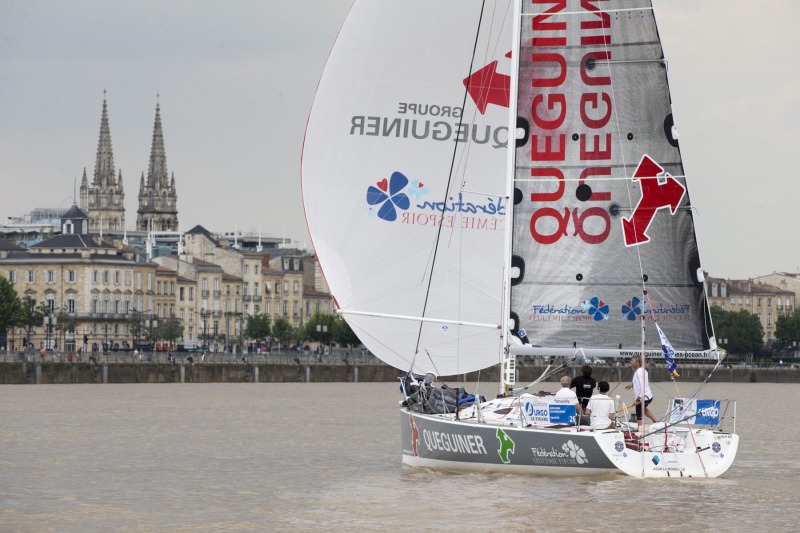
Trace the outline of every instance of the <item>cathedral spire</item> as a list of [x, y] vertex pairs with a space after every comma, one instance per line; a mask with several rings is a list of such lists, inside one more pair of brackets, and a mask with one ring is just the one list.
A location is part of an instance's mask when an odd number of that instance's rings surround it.
[[173, 231], [178, 228], [177, 211], [177, 195], [175, 191], [174, 174], [171, 180], [168, 174], [160, 110], [160, 103], [157, 99], [156, 111], [148, 170], [146, 181], [143, 172], [139, 194], [139, 207], [137, 211], [137, 229], [144, 231], [154, 230], [159, 231]]
[[114, 183], [114, 166], [113, 153], [107, 108], [107, 101], [104, 95], [100, 131], [98, 143], [93, 185], [98, 186]]
[[88, 182], [85, 167], [80, 192], [80, 204], [86, 211], [89, 217], [89, 231], [118, 230], [123, 230], [125, 221], [124, 194], [121, 179], [117, 181], [115, 173], [106, 95], [104, 90], [104, 96], [94, 175], [91, 186]]
[[157, 103], [150, 158], [147, 183], [148, 187], [156, 190], [168, 187], [168, 175], [162, 127], [160, 113], [160, 104]]

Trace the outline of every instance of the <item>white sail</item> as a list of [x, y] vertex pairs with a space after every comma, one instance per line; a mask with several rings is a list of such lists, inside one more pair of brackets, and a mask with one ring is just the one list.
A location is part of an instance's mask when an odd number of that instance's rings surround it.
[[511, 1], [372, 1], [355, 3], [337, 39], [322, 76], [307, 127], [302, 164], [303, 199], [310, 234], [323, 271], [341, 313], [367, 347], [383, 361], [398, 368], [449, 375], [480, 369], [501, 362], [502, 297], [504, 289], [503, 249], [507, 202], [505, 192], [508, 125], [507, 79], [510, 75]]

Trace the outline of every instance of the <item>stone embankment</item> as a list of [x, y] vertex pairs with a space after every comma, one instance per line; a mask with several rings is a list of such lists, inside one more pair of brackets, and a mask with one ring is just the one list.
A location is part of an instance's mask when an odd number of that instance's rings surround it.
[[[213, 363], [109, 362], [0, 362], [0, 384], [177, 383], [334, 382], [395, 382], [403, 372], [382, 364], [319, 363], [306, 361], [299, 363], [284, 362], [255, 364], [242, 362]], [[793, 368], [763, 368], [739, 366], [730, 368], [720, 367], [710, 381], [721, 382], [800, 383], [800, 370]], [[596, 366], [593, 370], [594, 379], [612, 382], [629, 381], [632, 373], [628, 367]], [[497, 382], [499, 368], [495, 367], [478, 372], [443, 378], [449, 382]], [[706, 379], [713, 366], [707, 365], [685, 365], [680, 368], [680, 382], [699, 382]], [[517, 383], [529, 383], [536, 379], [544, 369], [539, 366], [529, 365], [518, 368]], [[665, 368], [657, 366], [649, 370], [652, 382], [668, 381]], [[577, 366], [571, 366], [546, 381], [557, 381], [561, 375], [575, 376], [581, 369]], [[553, 390], [553, 385], [543, 386], [543, 390]]]

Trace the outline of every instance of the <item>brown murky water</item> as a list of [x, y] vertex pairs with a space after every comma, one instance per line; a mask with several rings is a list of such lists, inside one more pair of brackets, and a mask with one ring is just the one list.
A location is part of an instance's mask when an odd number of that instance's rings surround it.
[[[401, 467], [396, 385], [390, 383], [232, 384], [0, 386], [0, 531], [75, 532], [136, 531], [416, 531], [420, 530], [477, 531], [796, 531], [799, 514], [796, 501], [800, 465], [795, 458], [800, 385], [711, 383], [701, 397], [738, 398], [737, 431], [742, 437], [737, 460], [725, 476], [714, 480], [642, 480], [617, 476], [599, 479], [554, 479], [497, 475], [457, 474]], [[655, 383], [656, 411], [666, 407], [657, 403], [670, 391]], [[696, 384], [685, 384], [683, 393], [693, 390]]]

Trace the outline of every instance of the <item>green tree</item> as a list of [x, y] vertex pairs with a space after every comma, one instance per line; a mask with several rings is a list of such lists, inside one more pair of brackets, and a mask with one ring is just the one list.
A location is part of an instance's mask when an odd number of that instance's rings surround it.
[[775, 331], [776, 340], [773, 344], [773, 348], [777, 351], [790, 350], [792, 351], [800, 349], [800, 309], [796, 309], [792, 314], [778, 316], [776, 324], [776, 333]]
[[183, 332], [183, 328], [180, 322], [174, 319], [164, 319], [159, 322], [155, 334], [158, 339], [167, 341], [170, 346], [174, 346], [175, 342], [182, 337]]
[[141, 341], [145, 337], [146, 329], [144, 322], [144, 317], [142, 313], [138, 312], [133, 312], [128, 320], [129, 328], [131, 334], [134, 340], [134, 347], [136, 347], [136, 341]]
[[248, 316], [244, 332], [245, 337], [250, 340], [264, 340], [271, 332], [269, 317], [264, 314], [257, 314]]
[[0, 333], [8, 332], [19, 320], [22, 310], [22, 304], [13, 286], [4, 276], [0, 276]]
[[352, 346], [361, 344], [360, 340], [345, 319], [338, 318], [334, 323], [334, 338], [339, 345], [343, 345]]
[[272, 325], [272, 336], [278, 339], [281, 345], [287, 344], [288, 345], [292, 339], [294, 332], [294, 328], [289, 322], [289, 321], [282, 317], [277, 317]]
[[61, 347], [66, 346], [66, 334], [75, 332], [77, 324], [76, 318], [65, 310], [67, 309], [60, 309], [56, 317], [56, 324], [55, 329], [60, 335], [62, 339]]
[[45, 314], [43, 307], [47, 305], [43, 303], [37, 306], [36, 300], [28, 294], [22, 298], [21, 303], [20, 317], [17, 323], [25, 330], [28, 342], [30, 342], [33, 329], [43, 325], [43, 318]]
[[334, 337], [334, 325], [338, 318], [334, 314], [317, 312], [307, 321], [304, 327], [305, 339], [326, 344], [330, 342]]
[[759, 353], [763, 347], [763, 327], [758, 316], [743, 310], [736, 312], [724, 310], [714, 305], [711, 309], [712, 320], [714, 325], [716, 340], [725, 341], [722, 345], [729, 353], [739, 355]]

